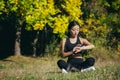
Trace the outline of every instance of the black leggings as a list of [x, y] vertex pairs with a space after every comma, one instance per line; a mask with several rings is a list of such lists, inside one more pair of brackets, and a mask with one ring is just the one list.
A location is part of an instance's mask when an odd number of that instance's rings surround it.
[[83, 69], [87, 68], [94, 65], [95, 61], [95, 59], [91, 57], [92, 58], [88, 58], [84, 61], [83, 59], [79, 58], [75, 58], [71, 59], [66, 62], [63, 60], [58, 60], [58, 62], [57, 63], [59, 68], [62, 69], [63, 68], [67, 70], [68, 66], [70, 65], [80, 70]]

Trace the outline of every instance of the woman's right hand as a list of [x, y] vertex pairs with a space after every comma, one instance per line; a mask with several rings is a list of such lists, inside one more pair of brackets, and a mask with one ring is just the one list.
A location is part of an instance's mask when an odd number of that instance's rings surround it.
[[80, 47], [77, 46], [73, 48], [73, 53], [77, 53], [81, 51], [82, 50], [81, 47]]

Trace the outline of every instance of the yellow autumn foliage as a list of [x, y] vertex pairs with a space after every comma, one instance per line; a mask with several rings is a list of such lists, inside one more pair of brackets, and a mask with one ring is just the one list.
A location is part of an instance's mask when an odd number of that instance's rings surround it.
[[52, 16], [50, 15], [54, 15], [56, 12], [55, 8], [54, 7], [54, 0], [33, 0], [35, 1], [31, 4], [33, 4], [35, 8], [30, 8], [30, 9], [27, 13], [26, 18], [26, 22], [30, 25], [32, 25], [34, 30], [43, 30], [46, 24], [48, 23], [48, 24], [54, 19], [50, 17]]
[[37, 23], [33, 26], [34, 30], [43, 30], [44, 26], [45, 26], [43, 22], [38, 22], [40, 23]]
[[68, 12], [70, 16], [74, 17], [75, 19], [78, 18], [83, 14], [80, 8], [81, 8], [82, 1], [80, 0], [65, 0], [65, 5], [61, 5], [64, 7], [62, 8], [65, 8], [67, 12]]
[[[59, 4], [62, 6], [62, 7], [69, 15], [64, 14], [56, 16], [54, 19], [54, 23], [52, 27], [53, 27], [53, 33], [59, 34], [62, 35], [60, 34], [64, 35], [63, 34], [65, 35], [65, 33], [67, 30], [68, 25], [70, 21], [74, 20], [78, 21], [80, 25], [83, 25], [83, 20], [79, 18], [83, 15], [81, 14], [83, 14], [80, 8], [81, 8], [82, 1], [80, 0], [65, 0], [64, 3]], [[57, 8], [56, 8], [58, 11], [63, 13], [61, 9]]]
[[68, 18], [65, 16], [60, 16], [54, 19], [54, 21], [55, 21], [53, 25], [53, 33], [65, 33], [67, 29], [68, 23]]
[[[104, 35], [104, 34], [106, 30], [107, 25], [105, 24], [101, 24], [101, 20], [102, 21], [104, 20], [106, 16], [105, 14], [100, 14], [102, 15], [97, 18], [96, 20], [95, 15], [94, 13], [90, 13], [88, 18], [83, 21], [82, 18], [81, 19], [83, 13], [81, 9], [82, 1], [80, 0], [65, 0], [64, 3], [59, 3], [64, 10], [63, 10], [55, 5], [55, 4], [54, 0], [35, 0], [33, 3], [33, 4], [35, 7], [36, 8], [31, 8], [27, 13], [26, 17], [26, 21], [29, 25], [33, 26], [33, 29], [36, 30], [43, 30], [47, 23], [53, 30], [53, 33], [61, 35], [65, 35], [65, 33], [67, 30], [68, 25], [70, 21], [74, 20], [78, 21], [81, 27], [80, 31], [84, 32], [86, 35], [86, 37], [92, 35], [90, 34], [95, 34], [95, 33]], [[63, 12], [65, 11], [66, 13]]]

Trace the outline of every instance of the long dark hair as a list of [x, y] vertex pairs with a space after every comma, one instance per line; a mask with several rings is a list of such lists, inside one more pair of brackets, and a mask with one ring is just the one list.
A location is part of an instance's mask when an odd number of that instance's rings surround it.
[[72, 20], [68, 26], [68, 37], [70, 37], [70, 30], [76, 25], [78, 25], [80, 27], [79, 23], [78, 22], [74, 20], [73, 22]]

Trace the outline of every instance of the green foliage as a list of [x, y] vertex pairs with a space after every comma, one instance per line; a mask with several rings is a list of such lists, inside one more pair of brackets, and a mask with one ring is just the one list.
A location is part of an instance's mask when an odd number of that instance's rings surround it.
[[[116, 50], [119, 42], [119, 27], [120, 29], [119, 25], [120, 27], [119, 19], [120, 21], [119, 16], [120, 18], [119, 13], [119, 0], [112, 1], [102, 0], [92, 0], [90, 1], [84, 1], [82, 6], [82, 11], [84, 12], [83, 16], [85, 23], [84, 22], [84, 27], [82, 27], [81, 32], [85, 33], [87, 38], [91, 40], [96, 42], [97, 43], [94, 43], [99, 45], [95, 45], [97, 46], [101, 45], [108, 46], [108, 43], [111, 47], [112, 45], [112, 48], [116, 48]], [[101, 40], [102, 44], [99, 44], [99, 40], [100, 42]], [[114, 6], [113, 5], [113, 4], [117, 6], [116, 7]], [[94, 38], [95, 37], [97, 38]]]
[[0, 13], [1, 15], [4, 8], [5, 5], [3, 0], [0, 0]]
[[105, 47], [107, 34], [109, 32], [108, 28], [108, 24], [105, 22], [106, 20], [107, 13], [105, 8], [104, 5], [103, 6], [101, 0], [100, 1], [98, 0], [99, 1], [93, 0], [89, 1], [84, 1], [82, 6], [82, 10], [84, 13], [83, 15], [84, 23], [80, 30], [80, 32], [84, 33], [85, 34], [84, 37], [88, 38], [96, 47], [100, 47], [104, 45]]
[[112, 2], [112, 7], [116, 10], [120, 10], [120, 0], [116, 0]]
[[110, 7], [110, 5], [108, 1], [109, 0], [96, 0], [101, 4], [99, 5], [104, 5], [106, 7]]
[[106, 18], [106, 22], [109, 26], [110, 33], [109, 31], [108, 36], [108, 41], [109, 43], [108, 44], [119, 51], [120, 51], [119, 46], [120, 38], [119, 34], [120, 36], [120, 14], [119, 16], [120, 12], [120, 7], [119, 3], [120, 5], [120, 0], [113, 0], [115, 1], [111, 1], [109, 2], [110, 6], [111, 7], [107, 8], [107, 10], [108, 14]]

